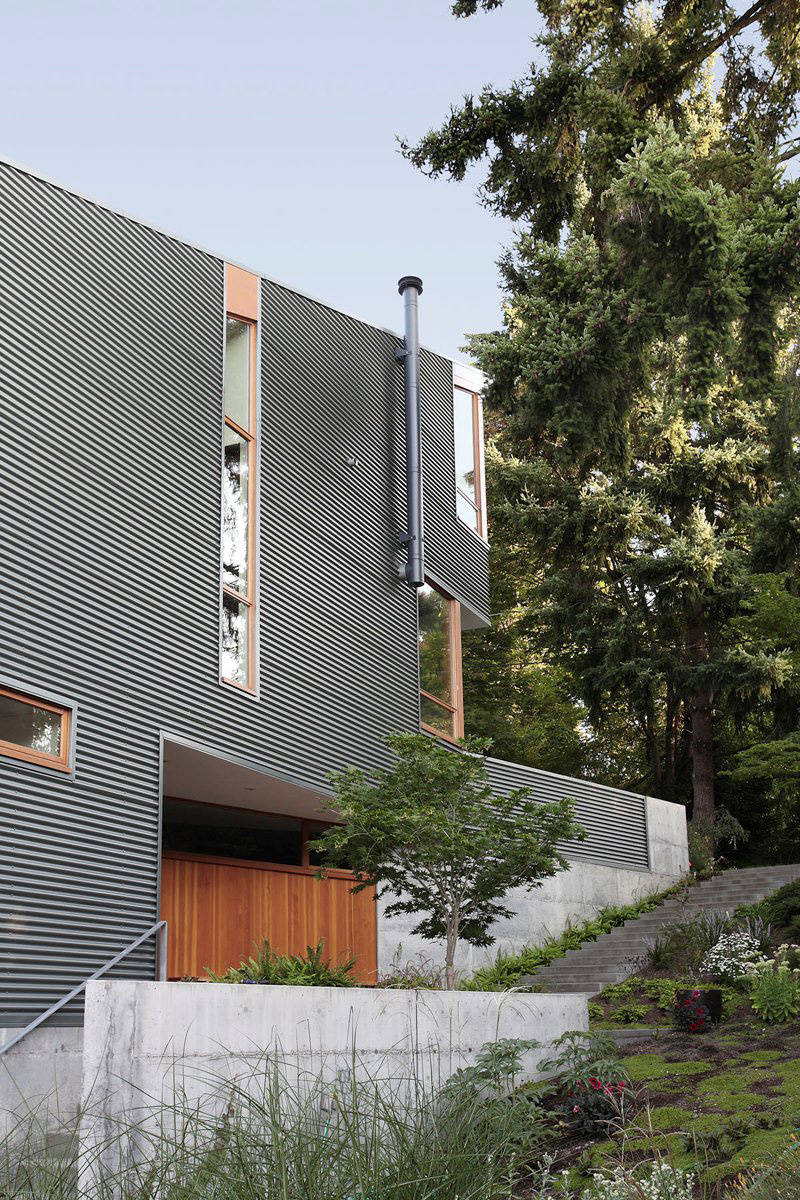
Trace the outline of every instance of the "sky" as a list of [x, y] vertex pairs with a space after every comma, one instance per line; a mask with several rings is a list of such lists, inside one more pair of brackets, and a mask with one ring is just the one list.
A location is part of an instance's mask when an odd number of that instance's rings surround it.
[[511, 237], [510, 225], [481, 207], [476, 197], [477, 178], [461, 184], [427, 179], [400, 156], [395, 135], [415, 140], [444, 119], [450, 105], [488, 82], [503, 86], [524, 73], [535, 53], [536, 14], [532, 0], [508, 0], [501, 10], [460, 21], [451, 16], [449, 0], [239, 0], [235, 5], [224, 0], [31, 0], [3, 7], [3, 70], [0, 76], [0, 154], [87, 195], [373, 322], [396, 330], [402, 328], [402, 309], [395, 282], [404, 274], [419, 274], [424, 282], [419, 331], [424, 345], [460, 359], [466, 333], [492, 330], [501, 324], [496, 259]]

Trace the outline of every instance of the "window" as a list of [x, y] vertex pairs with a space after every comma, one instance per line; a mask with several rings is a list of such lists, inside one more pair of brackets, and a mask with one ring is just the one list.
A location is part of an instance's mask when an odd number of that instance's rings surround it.
[[418, 590], [420, 699], [421, 727], [431, 732], [454, 740], [463, 736], [463, 714], [461, 676], [461, 644], [460, 611], [458, 603], [428, 582]]
[[311, 869], [322, 865], [320, 857], [309, 848], [309, 842], [325, 831], [326, 824], [297, 817], [165, 796], [163, 806], [162, 849], [169, 854], [197, 855]]
[[0, 686], [0, 755], [30, 762], [64, 771], [70, 771], [70, 726], [71, 714], [69, 709]]
[[255, 581], [254, 577], [257, 427], [257, 358], [258, 278], [229, 265], [226, 269], [227, 310], [225, 328], [223, 509], [222, 516], [222, 603], [221, 674], [224, 681], [253, 692], [255, 685]]
[[483, 501], [481, 444], [482, 440], [480, 402], [479, 395], [462, 387], [454, 386], [453, 397], [454, 438], [456, 482], [456, 506], [457, 516], [480, 536], [485, 536], [485, 523]]

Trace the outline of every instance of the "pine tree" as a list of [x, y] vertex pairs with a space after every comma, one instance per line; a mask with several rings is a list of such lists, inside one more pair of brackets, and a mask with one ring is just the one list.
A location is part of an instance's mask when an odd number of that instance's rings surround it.
[[[711, 826], [715, 811], [715, 723], [732, 723], [786, 686], [786, 660], [780, 646], [742, 642], [736, 619], [758, 593], [756, 548], [793, 529], [794, 545], [783, 566], [784, 589], [796, 589], [798, 531], [789, 514], [797, 511], [797, 375], [786, 368], [793, 352], [792, 302], [800, 282], [800, 186], [786, 172], [800, 148], [796, 127], [800, 65], [799, 0], [758, 0], [742, 15], [717, 0], [665, 0], [658, 9], [572, 0], [538, 0], [549, 31], [539, 41], [547, 62], [507, 90], [486, 89], [451, 112], [444, 126], [403, 151], [423, 171], [460, 180], [475, 163], [487, 162], [483, 202], [517, 223], [518, 238], [500, 264], [506, 297], [504, 329], [471, 338], [471, 348], [490, 380], [486, 402], [503, 418], [504, 518], [543, 572], [539, 613], [548, 647], [599, 727], [623, 708], [646, 749], [651, 790], [680, 799], [689, 756], [694, 818]], [[459, 17], [499, 7], [503, 0], [459, 0], [453, 10]]]

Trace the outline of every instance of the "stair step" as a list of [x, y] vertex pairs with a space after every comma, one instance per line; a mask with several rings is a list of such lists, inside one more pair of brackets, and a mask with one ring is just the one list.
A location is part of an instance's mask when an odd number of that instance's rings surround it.
[[655, 909], [637, 918], [632, 918], [595, 940], [571, 950], [530, 976], [521, 977], [520, 983], [528, 982], [542, 986], [549, 992], [597, 994], [603, 987], [626, 979], [645, 958], [648, 941], [667, 925], [680, 920], [690, 920], [705, 914], [733, 912], [737, 905], [756, 902], [788, 883], [800, 878], [800, 864], [777, 868], [749, 868], [731, 871], [691, 887], [686, 893], [669, 897]]

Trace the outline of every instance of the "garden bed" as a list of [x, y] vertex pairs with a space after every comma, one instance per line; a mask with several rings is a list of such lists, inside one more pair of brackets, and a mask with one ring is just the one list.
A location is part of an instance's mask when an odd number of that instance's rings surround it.
[[[672, 978], [668, 973], [646, 968], [636, 975], [620, 983], [607, 986], [589, 1001], [589, 1014], [591, 1027], [612, 1030], [636, 1027], [662, 1027], [672, 1021], [676, 990], [692, 987], [695, 980]], [[732, 988], [722, 986], [724, 1020], [745, 1021], [752, 1016], [752, 1009], [746, 996]]]
[[592, 1138], [566, 1135], [557, 1148], [556, 1169], [570, 1169], [572, 1186], [578, 1194], [593, 1170], [609, 1167], [622, 1158], [629, 1165], [662, 1154], [672, 1165], [697, 1172], [699, 1197], [708, 1194], [702, 1189], [732, 1179], [748, 1168], [771, 1162], [789, 1142], [800, 1120], [800, 1022], [779, 1026], [763, 1026], [734, 1020], [699, 1037], [674, 1032], [637, 1044], [635, 1052], [622, 1060], [632, 1083], [626, 1126]]

